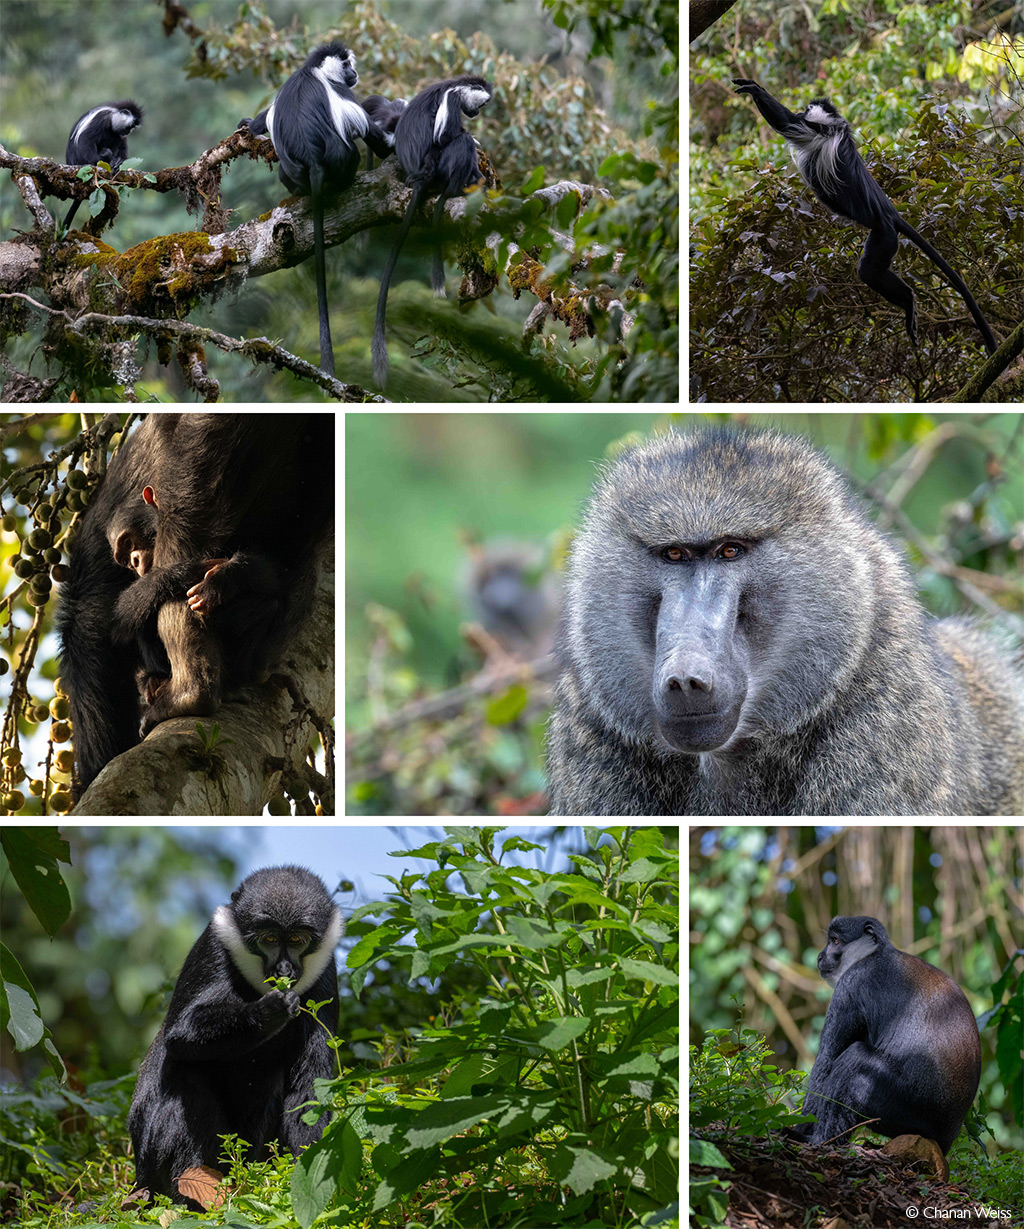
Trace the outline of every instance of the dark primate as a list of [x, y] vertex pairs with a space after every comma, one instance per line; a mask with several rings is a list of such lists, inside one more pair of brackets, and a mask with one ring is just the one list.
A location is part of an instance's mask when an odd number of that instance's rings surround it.
[[[112, 174], [116, 172], [128, 156], [127, 135], [142, 123], [143, 111], [132, 99], [103, 104], [91, 109], [79, 118], [69, 136], [65, 159], [66, 164], [72, 166], [94, 165], [102, 161], [109, 163]], [[75, 199], [65, 219], [64, 230], [68, 230], [81, 202]]]
[[386, 306], [389, 287], [399, 255], [420, 205], [431, 195], [438, 194], [433, 220], [435, 242], [431, 273], [432, 287], [436, 295], [444, 293], [444, 275], [439, 236], [446, 200], [460, 195], [483, 179], [475, 141], [462, 125], [462, 114], [474, 118], [494, 94], [491, 85], [481, 77], [463, 76], [432, 85], [417, 94], [399, 116], [395, 133], [395, 153], [413, 194], [381, 279], [372, 349], [375, 381], [383, 388], [387, 379], [389, 363], [386, 336]]
[[279, 176], [283, 184], [296, 195], [309, 196], [313, 213], [320, 338], [320, 368], [334, 375], [334, 362], [326, 293], [324, 211], [326, 197], [344, 191], [353, 184], [361, 160], [355, 142], [358, 136], [383, 159], [392, 146], [359, 103], [351, 89], [359, 80], [354, 54], [339, 41], [317, 47], [295, 73], [282, 85], [270, 107], [255, 118], [240, 121], [256, 135], [269, 134], [279, 161]]
[[[407, 106], [407, 101], [403, 99], [390, 100], [381, 95], [372, 95], [365, 98], [361, 104], [368, 115], [382, 133], [387, 144], [393, 149], [395, 138], [395, 132], [399, 118]], [[367, 146], [367, 169], [372, 171], [374, 164], [373, 149]]]
[[709, 431], [659, 436], [624, 453], [602, 476], [573, 546], [558, 648], [562, 666], [548, 745], [553, 815], [1019, 815], [1024, 807], [1024, 685], [1014, 663], [965, 619], [931, 619], [922, 608], [903, 560], [888, 539], [876, 529], [838, 471], [803, 440], [774, 432]]
[[[143, 492], [142, 506], [157, 513], [150, 526], [138, 518], [113, 535], [113, 559], [146, 580], [123, 591], [116, 602], [113, 636], [116, 643], [138, 642], [143, 663], [136, 677], [144, 707], [140, 727], [141, 738], [163, 720], [182, 715], [209, 716], [217, 710], [224, 692], [251, 682], [265, 672], [280, 641], [267, 629], [280, 629], [285, 588], [283, 572], [267, 556], [238, 550], [230, 558], [191, 560], [159, 567], [161, 558], [174, 560], [180, 552], [175, 525], [159, 513], [155, 492], [148, 485]], [[161, 648], [167, 656], [167, 671], [159, 668]]]
[[529, 660], [551, 653], [561, 605], [561, 574], [552, 570], [547, 545], [517, 540], [497, 539], [486, 543], [469, 545], [468, 566], [463, 569], [461, 586], [478, 622], [505, 652]]
[[937, 1141], [944, 1154], [949, 1151], [974, 1100], [980, 1080], [981, 1059], [978, 1029], [971, 1007], [959, 986], [941, 970], [895, 947], [875, 917], [836, 917], [829, 926], [827, 943], [817, 958], [819, 972], [834, 989], [808, 1084], [803, 1112], [816, 1114], [817, 1122], [796, 1129], [811, 1144], [825, 1143], [847, 1134], [861, 1121], [878, 1118], [868, 1129], [891, 1138], [910, 1133]]
[[986, 320], [963, 280], [931, 245], [904, 220], [868, 170], [854, 143], [851, 128], [829, 101], [816, 98], [803, 112], [791, 113], [756, 82], [746, 79], [734, 79], [736, 92], [749, 94], [766, 121], [784, 136], [801, 177], [823, 203], [835, 213], [870, 229], [857, 270], [859, 279], [905, 313], [906, 330], [913, 344], [917, 346], [915, 297], [911, 288], [889, 269], [898, 248], [898, 234], [905, 235], [929, 257], [962, 296], [975, 321], [989, 353], [996, 351], [997, 343]]
[[[135, 1155], [136, 1187], [152, 1195], [163, 1194], [196, 1210], [202, 1206], [179, 1192], [177, 1180], [189, 1170], [205, 1165], [217, 1170], [223, 1147], [219, 1135], [236, 1134], [250, 1145], [248, 1160], [264, 1159], [275, 1139], [294, 1154], [321, 1137], [326, 1115], [312, 1126], [304, 1124], [299, 1106], [314, 1099], [313, 1080], [331, 1077], [334, 1066], [324, 1029], [300, 1009], [308, 1000], [329, 1002], [318, 1017], [336, 1036], [339, 1006], [334, 950], [343, 930], [341, 914], [317, 876], [296, 866], [257, 870], [232, 894], [231, 904], [219, 907], [186, 958], [164, 1022], [141, 1065], [128, 1121]], [[293, 986], [285, 992], [265, 986], [267, 977], [293, 978]]]
[[[180, 682], [161, 701], [165, 716], [189, 712], [183, 690], [186, 678], [199, 679], [201, 697], [218, 699], [223, 667], [202, 657], [218, 627], [246, 626], [245, 641], [232, 645], [226, 670], [232, 685], [270, 658], [293, 633], [311, 604], [309, 559], [333, 516], [333, 416], [311, 413], [268, 414], [161, 413], [149, 415], [118, 452], [82, 520], [70, 556], [70, 576], [61, 593], [62, 676], [70, 694], [78, 789], [86, 787], [109, 760], [139, 742], [139, 686], [150, 705], [160, 698], [173, 671], [168, 657], [179, 659]], [[114, 556], [129, 557], [136, 538], [143, 552], [152, 541], [151, 567], [139, 577]], [[206, 629], [188, 594], [198, 584], [210, 607], [223, 606]], [[160, 510], [142, 500], [146, 487], [158, 493]], [[260, 583], [235, 585], [235, 580], [258, 575], [265, 564]], [[211, 561], [232, 561], [205, 579]], [[258, 620], [252, 603], [265, 600], [265, 619]], [[261, 561], [256, 571], [241, 566], [247, 558]], [[267, 575], [276, 576], [276, 592], [267, 592]], [[242, 603], [232, 615], [229, 605], [237, 595]]]

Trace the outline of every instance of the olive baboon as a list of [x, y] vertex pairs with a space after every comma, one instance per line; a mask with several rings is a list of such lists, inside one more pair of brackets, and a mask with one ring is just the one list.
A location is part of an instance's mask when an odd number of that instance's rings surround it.
[[549, 562], [550, 551], [544, 543], [505, 539], [495, 539], [483, 544], [470, 543], [468, 550], [468, 565], [462, 569], [461, 587], [479, 623], [504, 651], [525, 660], [541, 657], [551, 652], [560, 611], [562, 594], [561, 573], [553, 571]]
[[818, 815], [1020, 814], [1024, 807], [1024, 681], [1006, 656], [963, 619], [934, 620], [923, 611], [901, 555], [868, 518], [839, 472], [805, 441], [775, 432], [706, 431], [655, 438], [625, 453], [602, 475], [573, 548], [558, 647], [562, 670], [548, 740], [553, 815]]

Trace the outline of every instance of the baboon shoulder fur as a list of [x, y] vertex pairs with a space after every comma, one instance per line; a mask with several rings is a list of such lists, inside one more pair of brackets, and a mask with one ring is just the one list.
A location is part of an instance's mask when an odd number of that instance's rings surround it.
[[923, 610], [902, 555], [868, 517], [842, 475], [807, 441], [769, 431], [742, 433], [714, 429], [655, 437], [628, 451], [603, 471], [572, 549], [558, 651], [562, 665], [548, 737], [552, 815], [1017, 815], [1024, 811], [1024, 680], [1016, 662], [966, 618], [934, 619]]

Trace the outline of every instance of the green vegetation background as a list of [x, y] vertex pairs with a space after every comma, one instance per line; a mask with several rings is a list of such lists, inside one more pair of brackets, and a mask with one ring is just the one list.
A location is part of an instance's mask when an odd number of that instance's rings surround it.
[[[452, 686], [465, 659], [460, 649], [459, 622], [471, 616], [459, 583], [467, 556], [459, 535], [466, 532], [481, 540], [505, 537], [541, 542], [573, 529], [609, 446], [633, 432], [729, 422], [734, 416], [718, 414], [571, 413], [390, 415], [349, 413], [346, 419], [346, 693], [348, 728], [360, 729], [366, 724], [365, 669], [372, 633], [364, 611], [370, 601], [396, 611], [412, 638], [406, 664], [428, 687]], [[868, 483], [940, 422], [958, 420], [952, 415], [882, 414], [778, 414], [743, 415], [741, 422], [803, 435], [824, 450], [859, 483]], [[984, 452], [966, 439], [953, 439], [940, 450], [901, 508], [926, 537], [940, 530], [944, 507], [957, 497], [967, 497], [986, 480]], [[1022, 417], [1015, 413], [959, 420], [990, 433], [1021, 465]], [[984, 511], [1005, 525], [1024, 518], [1024, 494], [1018, 481], [994, 486]], [[949, 579], [927, 572], [920, 574], [924, 600], [936, 614], [950, 613], [962, 606]], [[1010, 563], [989, 556], [974, 565], [999, 571]]]

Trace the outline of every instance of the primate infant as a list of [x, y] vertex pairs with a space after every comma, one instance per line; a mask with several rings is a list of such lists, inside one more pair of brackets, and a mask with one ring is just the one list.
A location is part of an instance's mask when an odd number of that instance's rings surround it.
[[208, 716], [218, 709], [225, 689], [250, 683], [266, 669], [275, 642], [253, 632], [280, 616], [281, 577], [267, 558], [241, 550], [228, 558], [188, 560], [165, 567], [154, 567], [161, 518], [155, 492], [146, 485], [140, 504], [111, 525], [108, 536], [115, 562], [135, 572], [139, 579], [121, 593], [115, 605], [113, 635], [115, 642], [137, 644], [143, 662], [135, 675], [143, 708], [140, 730], [142, 738], [161, 721], [180, 715]]
[[964, 993], [949, 976], [924, 961], [894, 947], [881, 923], [873, 917], [837, 917], [829, 925], [827, 943], [816, 960], [821, 974], [834, 989], [808, 1085], [803, 1111], [815, 1114], [818, 1120], [797, 1130], [809, 1143], [820, 1144], [848, 1134], [858, 1123], [873, 1119], [870, 1129], [890, 1138], [909, 1133], [936, 1140], [945, 1155], [957, 1136], [979, 1088], [981, 1056], [977, 1023]]

